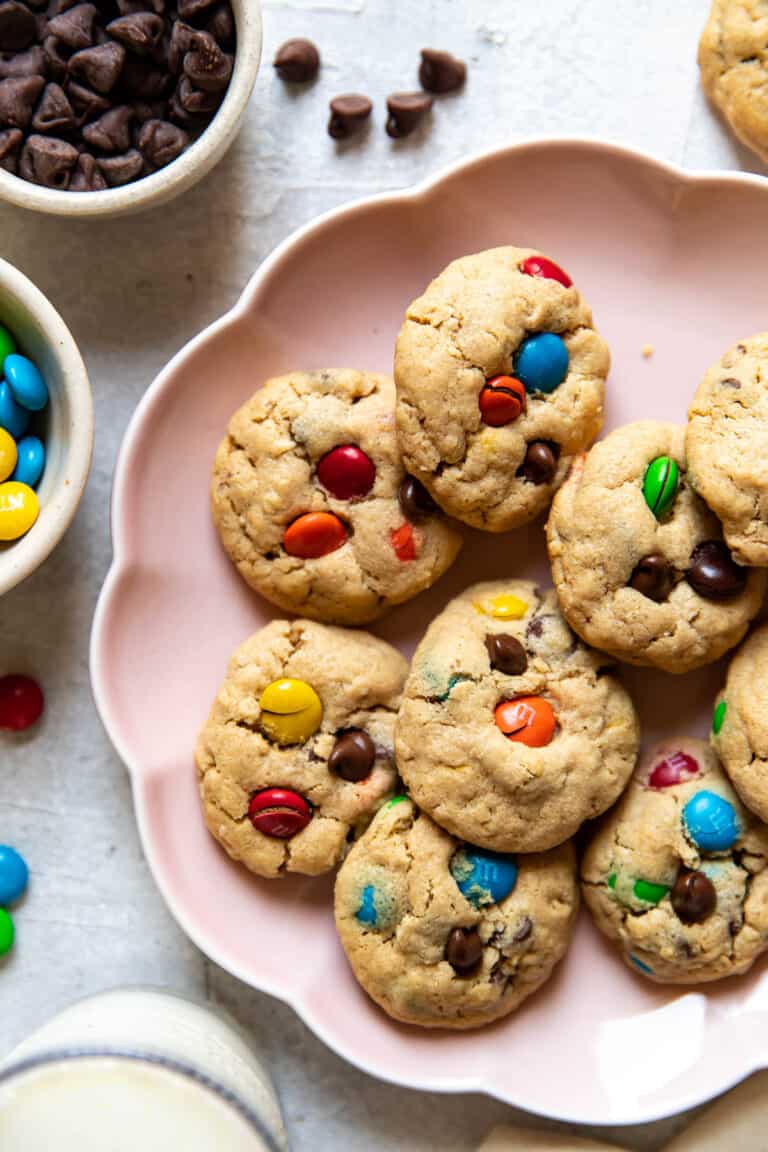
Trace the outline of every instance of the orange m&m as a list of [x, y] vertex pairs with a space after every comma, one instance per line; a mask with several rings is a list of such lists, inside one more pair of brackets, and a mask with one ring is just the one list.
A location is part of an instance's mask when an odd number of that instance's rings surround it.
[[495, 709], [495, 722], [502, 733], [510, 740], [522, 743], [530, 747], [543, 747], [551, 742], [556, 728], [555, 714], [551, 706], [545, 699], [535, 696], [525, 696], [501, 702]]
[[500, 427], [515, 421], [526, 408], [526, 391], [524, 385], [512, 376], [498, 375], [488, 380], [479, 397], [479, 405], [483, 423], [493, 427]]
[[324, 512], [313, 512], [300, 516], [289, 524], [284, 534], [283, 543], [286, 552], [290, 555], [305, 559], [319, 558], [336, 550], [344, 544], [347, 538], [347, 531], [341, 520], [333, 514]]

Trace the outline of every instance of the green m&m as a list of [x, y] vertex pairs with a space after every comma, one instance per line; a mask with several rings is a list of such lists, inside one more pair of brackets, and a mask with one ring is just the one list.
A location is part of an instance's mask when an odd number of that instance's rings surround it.
[[646, 471], [643, 483], [643, 493], [646, 503], [657, 519], [661, 519], [670, 509], [675, 499], [679, 483], [679, 469], [677, 464], [670, 456], [660, 456], [651, 461]]
[[726, 700], [723, 699], [718, 702], [714, 711], [712, 723], [712, 730], [714, 735], [718, 735], [722, 729], [726, 714], [727, 708]]
[[14, 943], [15, 934], [14, 923], [9, 913], [4, 909], [0, 907], [0, 957], [11, 951]]

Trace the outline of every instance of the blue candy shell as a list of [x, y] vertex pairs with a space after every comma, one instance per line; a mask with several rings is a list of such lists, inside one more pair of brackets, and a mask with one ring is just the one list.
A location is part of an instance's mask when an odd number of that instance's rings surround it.
[[367, 926], [375, 927], [378, 919], [375, 904], [375, 890], [374, 886], [369, 884], [362, 889], [360, 905], [356, 913], [356, 917], [359, 922]]
[[450, 871], [459, 889], [466, 899], [477, 908], [498, 903], [505, 899], [515, 888], [518, 872], [517, 864], [513, 856], [505, 854], [495, 853], [478, 848], [466, 846], [457, 850], [450, 863]]
[[16, 850], [8, 846], [0, 845], [0, 906], [7, 906], [19, 899], [26, 889], [28, 882], [28, 869], [24, 860]]
[[29, 411], [40, 411], [48, 405], [49, 394], [47, 385], [36, 365], [26, 357], [13, 352], [5, 358], [4, 371], [5, 378], [17, 403]]
[[6, 380], [0, 380], [0, 426], [4, 429], [16, 440], [22, 437], [27, 427], [29, 420], [29, 413], [17, 404]]
[[738, 819], [733, 805], [719, 794], [708, 790], [702, 790], [695, 793], [685, 804], [682, 814], [683, 826], [688, 836], [699, 849], [706, 852], [721, 852], [729, 850], [739, 838], [741, 831]]
[[514, 374], [524, 385], [528, 393], [542, 392], [551, 393], [562, 383], [568, 373], [569, 361], [569, 354], [563, 339], [555, 333], [542, 332], [534, 335], [523, 341], [517, 353], [514, 366]]
[[649, 975], [653, 975], [653, 969], [634, 954], [629, 954], [629, 958], [631, 962], [638, 970], [644, 974]]
[[26, 484], [34, 489], [39, 482], [45, 466], [45, 447], [39, 438], [32, 436], [24, 438], [17, 443], [18, 458], [11, 480]]

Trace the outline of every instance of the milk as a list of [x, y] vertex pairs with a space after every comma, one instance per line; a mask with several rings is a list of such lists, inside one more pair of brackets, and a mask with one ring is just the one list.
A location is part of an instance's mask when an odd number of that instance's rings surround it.
[[136, 989], [109, 992], [72, 1006], [24, 1041], [0, 1066], [0, 1149], [20, 1152], [124, 1152], [285, 1152], [288, 1147], [277, 1099], [266, 1069], [234, 1026], [206, 1008], [163, 993]]

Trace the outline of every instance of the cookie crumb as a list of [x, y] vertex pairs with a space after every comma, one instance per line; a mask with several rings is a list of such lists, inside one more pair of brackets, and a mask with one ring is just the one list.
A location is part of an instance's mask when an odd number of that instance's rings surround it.
[[644, 359], [648, 359], [652, 357], [654, 353], [655, 349], [653, 345], [647, 343], [643, 345], [641, 352]]

